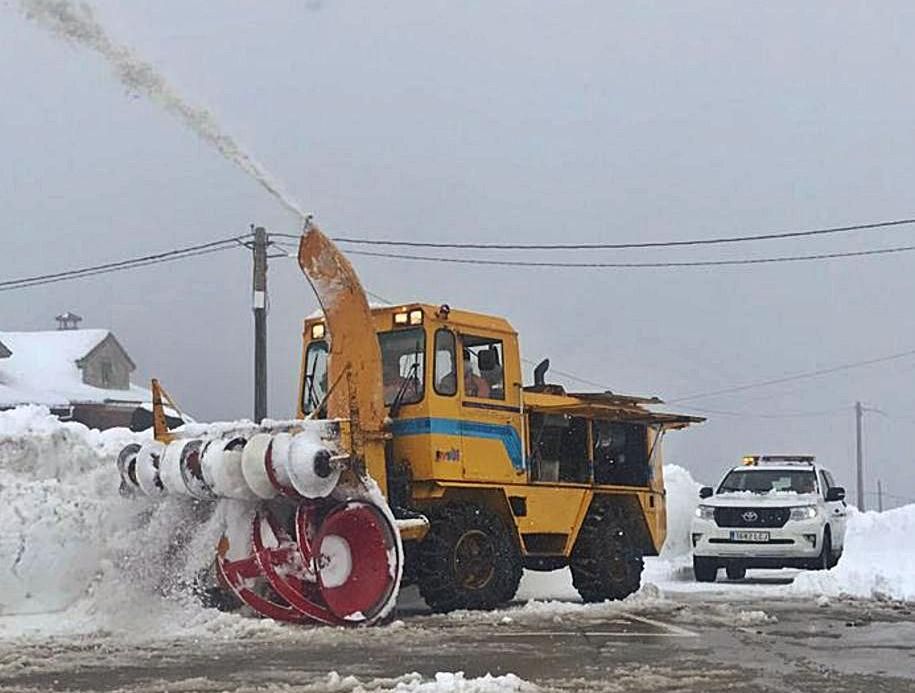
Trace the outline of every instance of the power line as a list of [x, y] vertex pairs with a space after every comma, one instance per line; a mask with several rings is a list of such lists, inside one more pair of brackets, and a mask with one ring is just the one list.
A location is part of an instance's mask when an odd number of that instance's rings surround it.
[[368, 290], [365, 290], [365, 293], [369, 296], [376, 299], [385, 304], [390, 305], [394, 305], [393, 302], [379, 295]]
[[732, 411], [698, 407], [690, 405], [690, 409], [698, 412], [718, 415], [750, 418], [773, 419], [788, 419], [827, 416], [834, 415], [840, 413], [847, 413], [851, 411], [851, 407], [848, 406], [826, 410], [793, 412], [771, 413]]
[[[365, 294], [387, 305], [393, 305], [395, 303], [363, 287]], [[283, 257], [297, 259], [297, 255], [283, 252], [274, 257]], [[281, 241], [275, 241], [274, 244], [283, 247], [292, 247], [292, 244]], [[271, 234], [271, 236], [276, 235], [291, 236], [291, 234]]]
[[[551, 365], [550, 372], [564, 377], [570, 380], [583, 384], [597, 387], [604, 391], [612, 391], [612, 388], [605, 384], [591, 380], [585, 379], [571, 373], [553, 368]], [[522, 357], [521, 360], [529, 365], [537, 366], [539, 362], [526, 358]]]
[[[906, 219], [895, 220], [804, 230], [702, 239], [613, 243], [561, 243], [541, 244], [501, 243], [472, 243], [434, 242], [342, 237], [332, 237], [335, 242], [359, 245], [410, 247], [449, 249], [512, 250], [569, 250], [624, 249], [694, 246], [723, 244], [816, 236], [843, 233], [862, 230], [870, 230], [915, 224], [915, 219]], [[300, 238], [292, 234], [272, 234], [289, 238]]]
[[[847, 406], [833, 408], [828, 410], [775, 413], [731, 411], [690, 406], [690, 410], [717, 415], [736, 416], [749, 418], [780, 419], [826, 416], [849, 412], [851, 408]], [[576, 382], [597, 387], [605, 391], [613, 390], [606, 384], [583, 378], [568, 372], [559, 370], [551, 367], [549, 371]], [[537, 365], [536, 361], [521, 357], [522, 361], [530, 365]], [[673, 403], [679, 400], [664, 403]]]
[[134, 258], [54, 273], [38, 275], [0, 282], [0, 292], [25, 288], [131, 269], [203, 255], [226, 250], [239, 244], [247, 236], [236, 236], [228, 238]]
[[915, 250], [915, 245], [889, 248], [792, 256], [783, 256], [756, 258], [744, 258], [721, 260], [692, 261], [636, 262], [575, 262], [474, 259], [428, 256], [365, 251], [348, 251], [350, 255], [377, 257], [401, 260], [456, 264], [513, 267], [604, 269], [677, 268], [753, 265], [811, 261], [901, 253]]
[[[401, 260], [473, 265], [513, 267], [562, 268], [594, 269], [598, 268], [623, 269], [668, 268], [682, 268], [751, 265], [824, 260], [901, 253], [915, 250], [915, 245], [888, 248], [793, 256], [783, 256], [756, 258], [743, 258], [720, 260], [696, 261], [630, 262], [572, 262], [476, 259], [406, 254], [353, 250], [347, 251], [348, 255], [375, 257]], [[279, 246], [292, 247], [288, 242], [278, 241]]]
[[844, 364], [828, 368], [815, 370], [782, 377], [722, 389], [703, 393], [694, 394], [669, 400], [670, 404], [737, 392], [805, 379], [818, 377], [842, 371], [900, 359], [915, 355], [915, 349], [904, 352], [861, 361]]

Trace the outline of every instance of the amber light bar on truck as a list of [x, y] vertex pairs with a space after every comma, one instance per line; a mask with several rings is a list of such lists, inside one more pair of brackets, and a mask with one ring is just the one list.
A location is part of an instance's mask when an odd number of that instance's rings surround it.
[[798, 464], [813, 465], [815, 459], [815, 455], [748, 455], [743, 457], [742, 464], [748, 466], [755, 466], [761, 464]]

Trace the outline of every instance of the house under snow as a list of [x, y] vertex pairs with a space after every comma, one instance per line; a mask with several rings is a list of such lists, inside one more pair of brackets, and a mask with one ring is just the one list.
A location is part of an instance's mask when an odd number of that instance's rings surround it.
[[22, 332], [0, 332], [0, 410], [26, 404], [44, 404], [63, 419], [79, 421], [93, 428], [103, 429], [118, 426], [129, 426], [135, 409], [152, 398], [149, 390], [131, 384], [130, 375], [135, 369], [135, 364], [111, 332], [101, 329], [65, 329], [54, 331]]

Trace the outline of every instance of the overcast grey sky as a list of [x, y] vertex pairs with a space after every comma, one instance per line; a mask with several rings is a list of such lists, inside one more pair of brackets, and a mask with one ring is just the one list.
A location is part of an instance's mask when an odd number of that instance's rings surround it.
[[[915, 44], [915, 6], [910, 3], [537, 2], [204, 2], [104, 0], [92, 3], [112, 35], [154, 63], [189, 100], [208, 107], [332, 234], [414, 239], [535, 242], [663, 240], [763, 232], [915, 216], [912, 196]], [[623, 391], [673, 398], [915, 348], [913, 253], [818, 263], [711, 269], [607, 270], [514, 270], [353, 258], [367, 288], [394, 301], [417, 299], [506, 315], [520, 332], [525, 356]], [[12, 1], [0, 4], [0, 151], [0, 209], [3, 213], [0, 277], [7, 279], [129, 257], [245, 232], [250, 222], [293, 233], [298, 223], [256, 184], [150, 102], [124, 91], [102, 60], [24, 21]], [[49, 329], [57, 312], [68, 309], [86, 316], [84, 325], [113, 329], [139, 365], [139, 377], [159, 376], [182, 405], [204, 420], [251, 414], [250, 256], [240, 250], [86, 280], [0, 294], [0, 328]], [[848, 488], [854, 487], [853, 403], [857, 398], [888, 413], [866, 417], [867, 470], [893, 494], [915, 497], [911, 437], [915, 434], [914, 357], [810, 380], [693, 401], [697, 407], [752, 416], [714, 415], [704, 426], [668, 437], [667, 458], [709, 482], [746, 452], [811, 451], [828, 463]], [[301, 320], [316, 304], [294, 261], [278, 259], [270, 267], [270, 411], [280, 418], [294, 411]], [[677, 260], [793, 254], [911, 244], [915, 227], [837, 237], [675, 251], [651, 250], [562, 254], [561, 260]]]

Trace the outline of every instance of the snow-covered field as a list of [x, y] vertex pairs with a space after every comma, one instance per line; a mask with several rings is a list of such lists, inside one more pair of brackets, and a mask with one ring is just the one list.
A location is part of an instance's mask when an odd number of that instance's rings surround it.
[[[97, 633], [117, 633], [243, 638], [255, 633], [281, 632], [281, 625], [201, 608], [188, 589], [198, 572], [207, 568], [227, 517], [233, 510], [233, 501], [224, 501], [198, 514], [182, 499], [149, 500], [120, 498], [115, 458], [123, 444], [143, 437], [120, 429], [101, 433], [73, 423], [61, 423], [40, 407], [28, 407], [0, 413], [0, 638]], [[846, 553], [838, 568], [820, 573], [780, 572], [795, 579], [764, 584], [718, 583], [702, 586], [692, 581], [687, 536], [699, 486], [685, 469], [671, 464], [665, 468], [669, 521], [668, 541], [660, 557], [646, 560], [643, 592], [633, 599], [656, 601], [684, 591], [714, 591], [732, 596], [769, 594], [781, 598], [848, 595], [863, 598], [915, 600], [915, 504], [883, 513], [850, 513]], [[603, 608], [573, 604], [578, 600], [567, 571], [525, 574], [518, 598], [531, 603], [502, 614], [510, 618], [552, 616], [561, 610]], [[196, 528], [189, 540], [181, 534], [189, 527]]]

